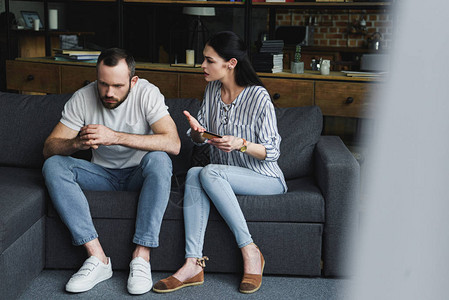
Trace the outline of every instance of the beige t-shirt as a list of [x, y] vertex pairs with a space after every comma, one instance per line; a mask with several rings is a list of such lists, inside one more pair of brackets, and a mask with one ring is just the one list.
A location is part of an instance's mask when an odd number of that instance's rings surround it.
[[[109, 109], [104, 107], [99, 98], [96, 81], [77, 91], [66, 104], [62, 113], [61, 123], [72, 129], [79, 131], [83, 126], [91, 124], [101, 124], [115, 131], [136, 134], [148, 135], [153, 133], [150, 126], [157, 121], [169, 113], [165, 104], [164, 97], [156, 86], [143, 79], [138, 79], [125, 101], [115, 109]], [[140, 162], [142, 158], [147, 152], [118, 145], [101, 146], [97, 149], [92, 151], [92, 162], [107, 168], [120, 169], [137, 166]]]

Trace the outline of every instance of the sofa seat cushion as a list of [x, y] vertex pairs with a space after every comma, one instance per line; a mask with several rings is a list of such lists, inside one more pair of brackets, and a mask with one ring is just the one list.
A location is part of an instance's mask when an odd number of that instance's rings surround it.
[[[306, 177], [288, 181], [289, 192], [285, 194], [263, 196], [246, 196], [238, 195], [238, 200], [245, 216], [248, 222], [279, 222], [320, 223], [324, 223], [324, 200], [318, 188], [311, 177]], [[92, 217], [99, 219], [135, 219], [139, 194], [136, 192], [122, 192], [84, 191], [89, 203]], [[164, 216], [164, 220], [183, 220], [183, 194], [176, 190], [172, 190], [168, 206]], [[210, 220], [221, 220], [221, 217], [213, 205], [211, 205]], [[50, 206], [49, 216], [54, 217], [56, 214], [53, 207]]]
[[[305, 177], [287, 181], [288, 191], [286, 194], [262, 196], [245, 196], [239, 195], [238, 198], [240, 205], [247, 221], [250, 222], [281, 222], [304, 223], [324, 223], [325, 219], [325, 202], [320, 190], [315, 184], [312, 177]], [[211, 214], [211, 220], [217, 217]]]
[[6, 249], [23, 234], [45, 214], [45, 200], [47, 196], [44, 186], [43, 178], [39, 169], [31, 169], [8, 167], [0, 167], [0, 254]]

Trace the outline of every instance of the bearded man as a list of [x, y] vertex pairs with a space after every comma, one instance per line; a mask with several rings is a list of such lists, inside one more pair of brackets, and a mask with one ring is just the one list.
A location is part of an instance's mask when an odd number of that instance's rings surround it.
[[[43, 169], [46, 185], [55, 208], [71, 234], [73, 245], [83, 245], [87, 252], [87, 259], [77, 273], [72, 276], [66, 285], [66, 290], [70, 292], [84, 292], [112, 276], [112, 268], [111, 259], [105, 254], [92, 221], [87, 200], [82, 190], [140, 191], [136, 221], [136, 227], [133, 239], [136, 247], [132, 255], [127, 286], [130, 294], [142, 294], [148, 292], [152, 286], [150, 259], [150, 248], [158, 247], [161, 222], [167, 206], [170, 192], [172, 165], [168, 154], [178, 155], [180, 148], [180, 142], [175, 123], [168, 113], [163, 96], [157, 87], [145, 80], [135, 76], [135, 60], [126, 50], [115, 48], [103, 50], [97, 61], [97, 80], [75, 92], [64, 108], [61, 119], [45, 142], [43, 152], [46, 159]], [[71, 157], [75, 151], [92, 149], [92, 162]]]

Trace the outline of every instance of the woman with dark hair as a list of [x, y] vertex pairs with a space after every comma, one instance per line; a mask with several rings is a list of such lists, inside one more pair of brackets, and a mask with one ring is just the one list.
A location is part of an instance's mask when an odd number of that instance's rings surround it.
[[[283, 175], [277, 163], [281, 139], [277, 129], [277, 123], [274, 108], [268, 93], [250, 64], [244, 42], [234, 32], [221, 32], [216, 34], [207, 42], [203, 52], [204, 56], [202, 66], [207, 84], [201, 108], [196, 119], [188, 112], [184, 112], [191, 127], [188, 133], [195, 143], [209, 143], [211, 164], [204, 167], [192, 167], [187, 175], [184, 199], [184, 210], [186, 245], [186, 263], [173, 275], [156, 283], [152, 289], [156, 292], [171, 292], [187, 286], [199, 285], [204, 282], [204, 270], [206, 257], [202, 254], [205, 231], [209, 215], [211, 201], [232, 231], [243, 256], [244, 274], [239, 290], [243, 293], [252, 293], [260, 289], [265, 261], [262, 254], [251, 238], [243, 213], [235, 195], [265, 195], [286, 193], [287, 187]], [[217, 133], [218, 137], [207, 135], [206, 130]]]

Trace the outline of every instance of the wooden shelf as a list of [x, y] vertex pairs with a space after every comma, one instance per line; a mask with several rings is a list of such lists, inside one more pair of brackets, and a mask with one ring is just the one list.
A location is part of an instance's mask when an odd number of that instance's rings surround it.
[[[305, 70], [305, 73], [301, 74], [294, 74], [290, 72], [270, 73], [264, 73], [258, 72], [257, 74], [262, 78], [280, 78], [324, 80], [326, 81], [331, 80], [342, 81], [365, 82], [376, 82], [386, 80], [382, 77], [348, 77], [345, 73], [337, 71], [331, 71], [330, 75], [326, 76], [321, 75], [319, 71]], [[203, 72], [202, 68], [182, 67], [173, 67], [167, 64], [143, 62], [136, 62], [136, 70], [146, 70], [151, 71], [193, 73], [202, 74]], [[57, 65], [88, 66], [95, 67], [95, 63], [75, 62], [57, 61], [50, 57], [36, 57], [32, 58], [17, 58], [16, 61], [32, 63], [57, 64]]]
[[390, 2], [268, 2], [255, 2], [251, 4], [255, 7], [285, 8], [315, 8], [352, 9], [377, 9], [388, 8], [393, 4]]
[[[251, 5], [255, 7], [277, 7], [281, 8], [285, 7], [292, 8], [327, 8], [356, 9], [360, 8], [365, 9], [369, 8], [374, 9], [390, 8], [392, 2], [252, 2]], [[137, 3], [160, 4], [176, 4], [202, 6], [244, 6], [246, 2], [218, 1], [194, 1], [172, 0], [124, 0], [124, 3]], [[109, 1], [107, 0], [95, 0], [98, 1]]]
[[172, 4], [179, 4], [191, 6], [191, 5], [198, 6], [244, 6], [244, 2], [219, 1], [192, 1], [172, 0], [124, 0], [125, 3], [138, 3], [159, 4], [169, 5]]
[[[80, 2], [109, 2], [114, 3], [118, 1], [116, 0], [73, 0], [71, 1]], [[53, 0], [56, 2], [57, 2], [57, 0]]]

